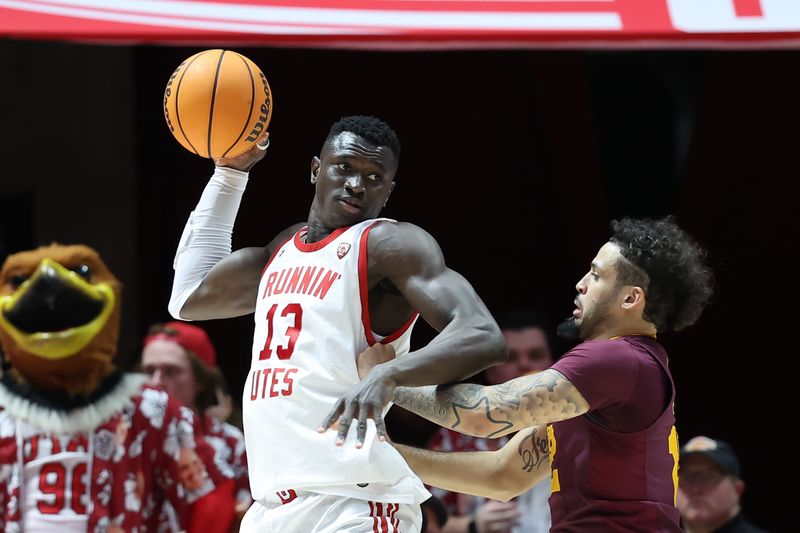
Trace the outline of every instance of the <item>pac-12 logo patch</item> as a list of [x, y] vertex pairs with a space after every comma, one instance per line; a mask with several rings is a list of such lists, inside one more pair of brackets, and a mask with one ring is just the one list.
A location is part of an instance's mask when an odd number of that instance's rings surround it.
[[339, 259], [342, 259], [349, 251], [351, 247], [352, 246], [348, 243], [339, 243], [337, 249], [337, 255]]

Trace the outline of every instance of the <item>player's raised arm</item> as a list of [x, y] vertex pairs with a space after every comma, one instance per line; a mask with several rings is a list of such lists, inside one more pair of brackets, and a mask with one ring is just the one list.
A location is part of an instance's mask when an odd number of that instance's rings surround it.
[[264, 133], [258, 144], [237, 157], [217, 160], [215, 170], [185, 226], [174, 262], [175, 275], [169, 309], [174, 318], [193, 320], [224, 318], [248, 314], [254, 312], [256, 294], [261, 272], [272, 251], [299, 226], [293, 226], [273, 239], [267, 246], [246, 248], [231, 253], [231, 238], [234, 223], [247, 182], [249, 172], [257, 162], [264, 157], [269, 142], [268, 133]]

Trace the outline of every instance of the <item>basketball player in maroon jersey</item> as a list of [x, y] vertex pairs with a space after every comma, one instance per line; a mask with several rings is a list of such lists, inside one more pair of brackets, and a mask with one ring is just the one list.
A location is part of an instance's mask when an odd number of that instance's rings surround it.
[[[681, 329], [696, 322], [712, 293], [712, 274], [704, 262], [704, 251], [668, 218], [654, 221], [626, 219], [612, 223], [613, 236], [598, 252], [589, 270], [578, 283], [573, 316], [559, 327], [559, 334], [584, 341], [559, 359], [550, 369], [493, 386], [462, 384], [442, 387], [396, 388], [394, 402], [443, 426], [476, 436], [500, 436], [520, 431], [504, 448], [495, 452], [443, 453], [398, 446], [404, 457], [425, 482], [442, 488], [505, 500], [521, 493], [550, 472], [552, 531], [617, 531], [680, 532], [679, 513], [675, 507], [679, 450], [673, 408], [675, 393], [665, 350], [655, 338], [659, 332]], [[373, 347], [361, 354], [361, 362], [391, 359], [390, 350]], [[381, 372], [379, 363], [368, 375]]]

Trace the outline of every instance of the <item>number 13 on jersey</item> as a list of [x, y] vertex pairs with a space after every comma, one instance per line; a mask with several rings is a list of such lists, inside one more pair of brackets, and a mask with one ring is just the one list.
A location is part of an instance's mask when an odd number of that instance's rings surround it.
[[[267, 336], [263, 347], [259, 355], [260, 361], [271, 359], [273, 352], [279, 360], [288, 360], [292, 357], [297, 341], [302, 329], [303, 310], [299, 303], [289, 303], [279, 309], [279, 304], [272, 304], [267, 313]], [[281, 396], [289, 396], [293, 393], [295, 375], [299, 369], [296, 368], [273, 367], [252, 370], [250, 378], [250, 400], [253, 401]], [[285, 330], [281, 331], [284, 324], [288, 324]], [[281, 325], [276, 328], [276, 321]]]
[[[274, 349], [278, 358], [282, 360], [286, 360], [290, 359], [294, 350], [296, 342], [302, 328], [302, 321], [303, 311], [300, 303], [291, 303], [284, 306], [279, 315], [281, 317], [290, 319], [290, 325], [286, 328], [283, 339], [274, 339], [277, 344]], [[273, 340], [275, 325], [275, 316], [278, 309], [278, 304], [273, 304], [270, 308], [267, 314], [267, 337], [263, 348], [260, 353], [260, 360], [269, 359], [273, 352]]]

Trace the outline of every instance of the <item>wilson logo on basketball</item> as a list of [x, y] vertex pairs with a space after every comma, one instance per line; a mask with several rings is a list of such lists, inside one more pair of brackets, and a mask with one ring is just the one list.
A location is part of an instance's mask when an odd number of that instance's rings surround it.
[[251, 143], [256, 140], [264, 129], [269, 124], [271, 117], [271, 97], [270, 88], [266, 78], [260, 71], [259, 76], [265, 96], [264, 102], [259, 107], [260, 115], [253, 128], [246, 140]]
[[352, 246], [348, 243], [339, 243], [337, 249], [337, 255], [339, 259], [342, 259], [349, 251], [351, 247]]

